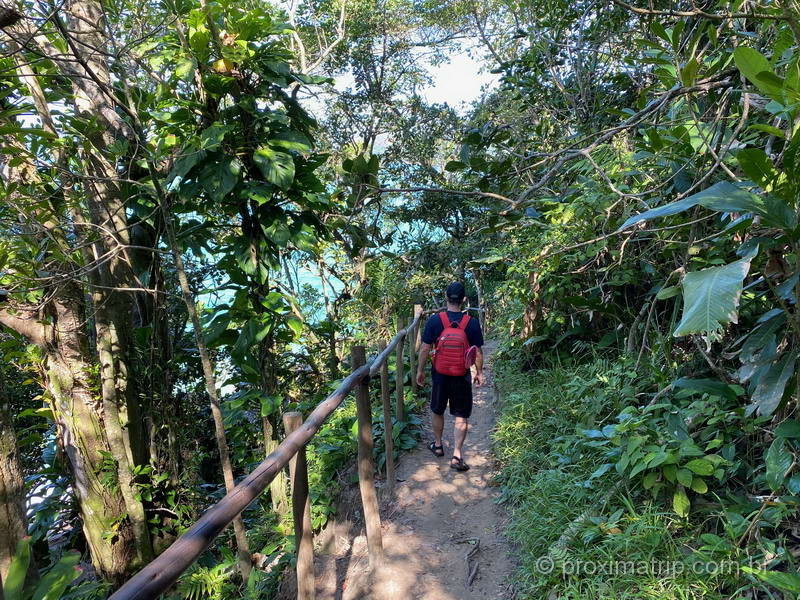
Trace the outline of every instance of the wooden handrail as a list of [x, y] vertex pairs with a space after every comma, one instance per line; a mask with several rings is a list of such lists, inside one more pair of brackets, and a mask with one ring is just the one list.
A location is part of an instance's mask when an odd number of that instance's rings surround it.
[[286, 467], [298, 450], [310, 441], [327, 419], [349, 394], [365, 379], [377, 373], [392, 351], [419, 321], [424, 312], [418, 311], [410, 325], [398, 333], [384, 351], [346, 377], [332, 393], [312, 411], [300, 427], [287, 435], [275, 450], [239, 484], [217, 503], [211, 507], [177, 540], [162, 553], [119, 588], [108, 600], [154, 600], [176, 582], [180, 575], [210, 546], [213, 541], [231, 522], [241, 512], [264, 491], [279, 471]]
[[369, 363], [370, 367], [369, 375], [372, 377], [378, 373], [382, 365], [394, 351], [396, 347], [405, 336], [409, 334], [420, 320], [423, 315], [431, 311], [424, 311], [417, 314], [407, 327], [398, 332], [385, 348]]

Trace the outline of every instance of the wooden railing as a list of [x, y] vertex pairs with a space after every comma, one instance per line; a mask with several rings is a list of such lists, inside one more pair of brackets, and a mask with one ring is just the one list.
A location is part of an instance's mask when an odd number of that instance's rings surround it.
[[307, 600], [314, 598], [313, 550], [305, 446], [352, 390], [356, 390], [358, 421], [358, 465], [359, 483], [366, 527], [370, 566], [382, 563], [383, 557], [379, 510], [374, 475], [371, 405], [369, 395], [369, 380], [380, 372], [385, 431], [387, 483], [385, 492], [391, 495], [395, 482], [392, 443], [391, 396], [389, 388], [387, 360], [396, 352], [396, 412], [398, 420], [405, 420], [403, 377], [404, 340], [411, 337], [410, 356], [412, 389], [416, 392], [415, 362], [420, 319], [424, 315], [441, 309], [423, 312], [421, 305], [415, 305], [413, 321], [405, 328], [398, 322], [398, 332], [388, 344], [382, 343], [376, 357], [367, 363], [364, 346], [354, 346], [351, 350], [352, 373], [343, 380], [339, 387], [314, 409], [303, 422], [300, 413], [285, 413], [284, 418], [286, 437], [270, 455], [225, 497], [206, 511], [181, 537], [116, 591], [108, 600], [153, 600], [170, 588], [184, 571], [203, 553], [236, 516], [266, 489], [277, 473], [289, 465], [292, 488], [293, 513], [298, 552], [297, 569], [298, 599]]

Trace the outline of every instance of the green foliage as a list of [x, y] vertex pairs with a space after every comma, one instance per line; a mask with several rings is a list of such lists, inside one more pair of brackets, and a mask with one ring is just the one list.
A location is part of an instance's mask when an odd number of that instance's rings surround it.
[[67, 552], [52, 566], [48, 569], [34, 585], [30, 586], [25, 585], [31, 557], [29, 538], [23, 538], [18, 544], [3, 585], [3, 595], [6, 600], [59, 600], [72, 581], [80, 574], [81, 570], [77, 565], [80, 559], [80, 552]]
[[[501, 464], [501, 497], [512, 513], [508, 534], [521, 550], [517, 589], [525, 598], [554, 594], [564, 598], [619, 598], [720, 599], [764, 586], [747, 576], [749, 565], [760, 556], [778, 557], [773, 564], [780, 564], [786, 555], [776, 525], [794, 509], [791, 504], [773, 509], [743, 500], [735, 491], [738, 479], [752, 470], [744, 440], [756, 438], [760, 428], [735, 407], [741, 389], [709, 380], [682, 380], [676, 392], [645, 408], [620, 407], [633, 391], [654, 381], [639, 379], [626, 361], [582, 360], [565, 365], [552, 364], [524, 373], [521, 359], [505, 358], [494, 366], [501, 397], [501, 414], [494, 436], [495, 450]], [[742, 549], [741, 542], [752, 527], [758, 527], [763, 538]], [[779, 572], [771, 584], [778, 587], [792, 576]], [[781, 431], [789, 437], [800, 432], [790, 421]], [[709, 503], [699, 500], [691, 513], [692, 497], [713, 496]], [[552, 404], [552, 389], [560, 390], [558, 407]], [[619, 473], [627, 476], [627, 486], [619, 485]], [[570, 537], [562, 537], [577, 524]], [[617, 424], [609, 423], [618, 412]]]
[[[690, 506], [688, 491], [703, 495], [709, 492], [709, 483], [716, 485], [730, 477], [732, 462], [713, 451], [722, 448], [723, 454], [732, 457], [735, 439], [743, 425], [733, 410], [737, 403], [715, 395], [705, 396], [701, 399], [685, 404], [666, 402], [650, 405], [643, 408], [627, 407], [617, 417], [618, 424], [608, 425], [601, 430], [585, 430], [581, 433], [588, 438], [587, 446], [606, 449], [606, 456], [617, 472], [650, 492], [655, 499], [661, 494], [672, 499], [672, 509], [683, 518], [689, 514]], [[697, 388], [689, 388], [689, 393], [697, 393]], [[674, 400], [681, 399], [679, 393]]]
[[177, 591], [181, 598], [188, 600], [222, 600], [229, 597], [236, 590], [231, 582], [234, 572], [233, 566], [225, 561], [211, 567], [193, 566], [182, 575], [177, 585]]
[[[150, 533], [168, 541], [221, 491], [197, 356], [187, 338], [185, 313], [165, 291], [176, 288], [174, 266], [164, 255], [162, 205], [171, 217], [222, 383], [225, 424], [237, 475], [263, 459], [263, 418], [280, 438], [280, 414], [287, 409], [310, 410], [341, 376], [348, 343], [388, 337], [413, 304], [441, 305], [441, 291], [453, 278], [465, 281], [471, 302], [482, 301], [508, 358], [497, 369], [508, 393], [496, 437], [504, 502], [513, 508], [512, 536], [523, 546], [525, 569], [599, 493], [624, 485], [623, 507], [599, 506], [584, 527], [582, 556], [714, 554], [714, 549], [739, 561], [745, 547], [762, 561], [748, 582], [686, 577], [660, 586], [654, 578], [618, 579], [604, 592], [597, 580], [525, 581], [537, 598], [552, 584], [562, 597], [708, 597], [761, 581], [792, 592], [783, 528], [800, 492], [796, 469], [800, 267], [798, 128], [800, 62], [791, 6], [753, 5], [751, 15], [735, 1], [677, 10], [653, 13], [591, 2], [355, 2], [293, 3], [289, 15], [264, 3], [224, 1], [207, 5], [192, 3], [102, 6], [109, 33], [101, 53], [113, 83], [93, 114], [56, 56], [26, 47], [21, 64], [6, 56], [0, 122], [5, 164], [0, 222], [0, 283], [5, 318], [35, 315], [37, 326], [54, 325], [64, 289], [74, 289], [67, 303], [90, 297], [76, 314], [89, 364], [72, 372], [93, 396], [102, 396], [95, 322], [110, 298], [135, 326], [119, 346], [131, 354], [113, 387], [127, 388], [143, 413], [124, 425], [148, 430], [141, 442], [155, 454], [132, 468], [134, 496], [146, 509]], [[73, 517], [58, 504], [71, 488], [67, 470], [58, 461], [57, 399], [50, 388], [42, 397], [15, 391], [13, 401], [29, 483], [47, 481], [57, 493], [37, 507], [31, 528], [38, 540]], [[314, 526], [321, 527], [333, 512], [340, 479], [354, 457], [354, 410], [348, 401], [309, 446]], [[466, 50], [482, 53], [502, 81], [468, 109], [428, 104], [419, 93], [431, 77], [425, 66], [444, 62], [469, 35]], [[232, 571], [223, 558], [186, 576], [181, 593], [190, 599], [235, 594]], [[47, 389], [50, 348], [25, 343], [18, 331], [0, 349]], [[120, 231], [103, 255], [104, 220], [89, 205], [88, 182], [108, 182], [106, 203], [119, 202]], [[292, 546], [257, 508], [247, 518], [269, 524], [250, 536], [273, 555]], [[119, 461], [102, 448], [92, 469], [105, 489], [120, 491]], [[55, 21], [36, 21], [40, 37], [66, 53], [70, 46]], [[394, 426], [396, 451], [415, 444], [417, 416]], [[376, 413], [373, 425], [378, 465], [384, 464], [383, 421]], [[47, 119], [26, 82], [37, 81], [55, 119]], [[274, 583], [254, 579], [243, 593], [257, 595]], [[109, 523], [108, 540], [129, 520], [120, 513]], [[36, 67], [34, 78], [16, 71], [28, 62]], [[110, 115], [123, 122], [119, 131], [108, 127]], [[106, 175], [91, 170], [108, 162]], [[335, 73], [346, 83], [329, 86]]]

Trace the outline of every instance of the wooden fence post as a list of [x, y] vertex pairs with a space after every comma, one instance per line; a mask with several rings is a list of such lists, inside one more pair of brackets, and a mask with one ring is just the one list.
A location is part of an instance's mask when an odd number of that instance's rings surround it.
[[[357, 388], [356, 397], [358, 421], [358, 465], [359, 483], [366, 528], [370, 567], [376, 567], [383, 563], [383, 549], [379, 509], [374, 482], [373, 448], [371, 406], [369, 395], [369, 383], [367, 375], [361, 382]], [[352, 367], [355, 371], [366, 363], [365, 347], [361, 346], [352, 346], [351, 351], [351, 359]]]
[[416, 378], [417, 365], [416, 363], [418, 355], [420, 343], [420, 331], [423, 308], [421, 304], [414, 304], [414, 317], [419, 319], [409, 336], [409, 349], [411, 358], [410, 365], [412, 388], [414, 400], [416, 400], [418, 393], [418, 386]]
[[[384, 438], [386, 462], [386, 483], [385, 492], [387, 498], [392, 496], [396, 479], [393, 452], [393, 434], [392, 411], [387, 361], [384, 361], [380, 368], [381, 396], [382, 400], [384, 423]], [[378, 344], [378, 353], [382, 352], [387, 346], [386, 342], [382, 340]]]
[[416, 401], [418, 389], [416, 378], [416, 355], [414, 342], [416, 335], [416, 331], [419, 325], [417, 323], [411, 330], [407, 336], [408, 340], [410, 374], [412, 394], [412, 398]]
[[[289, 464], [290, 472], [295, 541], [297, 548], [297, 563], [296, 567], [297, 581], [297, 600], [315, 600], [315, 582], [311, 514], [306, 454], [305, 446], [301, 446], [295, 456], [291, 459]], [[292, 433], [302, 425], [302, 415], [298, 412], [288, 412], [283, 415], [283, 420], [287, 436]]]
[[[395, 374], [396, 382], [396, 413], [398, 421], [405, 422], [406, 416], [404, 397], [404, 350], [406, 339], [404, 337], [400, 339], [396, 349], [396, 370]], [[398, 332], [403, 329], [404, 321], [403, 317], [398, 317], [397, 322], [397, 326]]]

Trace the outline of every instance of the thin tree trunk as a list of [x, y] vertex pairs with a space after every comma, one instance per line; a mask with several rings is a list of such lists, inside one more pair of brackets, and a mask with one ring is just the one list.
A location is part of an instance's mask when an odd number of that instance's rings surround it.
[[[217, 393], [214, 370], [204, 337], [203, 331], [178, 244], [175, 236], [173, 224], [167, 207], [162, 198], [161, 209], [168, 240], [170, 245], [184, 301], [193, 326], [194, 334], [200, 357], [215, 428], [215, 435], [226, 489], [229, 493], [235, 487], [235, 483], [219, 400]], [[249, 576], [252, 564], [245, 528], [240, 514], [233, 521], [236, 541], [238, 548], [239, 567], [242, 578], [246, 581]]]
[[[261, 392], [273, 398], [278, 396], [278, 390], [275, 363], [274, 337], [270, 332], [260, 344]], [[280, 470], [270, 484], [270, 494], [273, 510], [282, 518], [289, 514], [288, 482], [284, 472]], [[265, 455], [271, 454], [278, 445], [276, 426], [281, 417], [279, 408], [270, 415], [262, 417], [262, 421], [265, 449]]]
[[477, 308], [483, 310], [478, 315], [479, 320], [483, 334], [486, 335], [486, 308], [484, 301], [482, 290], [479, 278], [477, 276], [477, 271], [472, 270], [472, 273], [475, 284], [477, 295]]
[[[286, 516], [289, 511], [288, 493], [286, 483], [286, 477], [282, 470], [275, 477], [270, 484], [270, 493], [272, 508], [281, 518]], [[262, 420], [266, 456], [272, 453], [278, 446], [278, 441], [275, 437], [275, 429], [269, 417], [263, 417]]]

